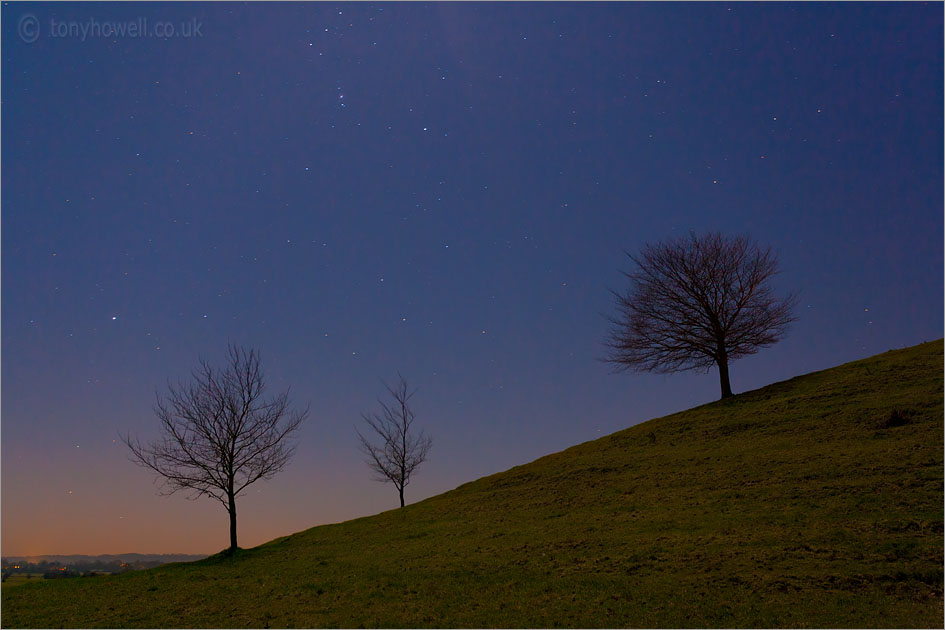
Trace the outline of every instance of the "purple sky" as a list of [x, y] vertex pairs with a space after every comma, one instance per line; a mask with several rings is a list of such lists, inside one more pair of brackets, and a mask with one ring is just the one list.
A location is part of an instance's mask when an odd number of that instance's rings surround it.
[[[718, 374], [614, 375], [600, 362], [611, 304], [607, 288], [622, 288], [623, 251], [693, 231], [748, 232], [781, 255], [777, 289], [800, 291], [799, 319], [785, 342], [730, 366], [735, 393], [943, 335], [943, 10], [941, 4], [566, 4], [2, 4], [2, 544], [3, 554], [159, 552], [214, 553], [227, 545], [227, 514], [217, 502], [157, 496], [152, 476], [130, 463], [118, 432], [154, 437], [153, 396], [205, 358], [219, 362], [229, 341], [259, 349], [271, 385], [312, 409], [290, 468], [270, 482], [256, 484], [239, 502], [240, 545], [245, 547], [318, 524], [366, 515], [397, 506], [395, 488], [374, 482], [357, 449], [354, 425], [399, 370], [417, 388], [417, 422], [435, 437], [434, 451], [406, 492], [409, 502], [645, 420], [716, 399]], [[134, 23], [147, 30], [175, 28], [175, 37], [102, 36]]]

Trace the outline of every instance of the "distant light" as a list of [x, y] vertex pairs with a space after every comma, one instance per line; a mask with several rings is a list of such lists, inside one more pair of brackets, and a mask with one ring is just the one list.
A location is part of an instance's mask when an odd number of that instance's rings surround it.
[[117, 316], [112, 316], [111, 318], [113, 321], [118, 319]]

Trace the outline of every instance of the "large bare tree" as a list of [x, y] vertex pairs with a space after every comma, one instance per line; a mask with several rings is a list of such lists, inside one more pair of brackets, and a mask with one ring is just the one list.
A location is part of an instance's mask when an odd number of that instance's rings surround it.
[[356, 429], [362, 451], [366, 457], [366, 463], [376, 474], [375, 480], [393, 483], [399, 492], [400, 506], [404, 507], [404, 491], [417, 467], [424, 462], [432, 445], [432, 439], [422, 431], [414, 432], [413, 427], [415, 415], [410, 406], [410, 401], [417, 390], [410, 391], [406, 380], [401, 376], [395, 388], [384, 384], [394, 402], [388, 403], [378, 399], [381, 409], [379, 413], [362, 414], [363, 419], [377, 441], [373, 441]]
[[132, 461], [157, 473], [163, 480], [162, 494], [171, 494], [182, 490], [191, 492], [190, 498], [211, 497], [224, 505], [229, 515], [230, 551], [237, 549], [237, 527], [236, 496], [249, 485], [261, 479], [269, 479], [284, 468], [296, 448], [288, 439], [298, 428], [309, 411], [290, 411], [287, 391], [265, 399], [266, 386], [257, 351], [230, 345], [223, 369], [216, 369], [203, 359], [192, 373], [192, 381], [168, 386], [169, 391], [165, 397], [158, 396], [155, 413], [160, 422], [161, 438], [145, 443], [125, 435], [122, 439], [130, 449]]
[[665, 373], [689, 370], [707, 371], [713, 366], [718, 366], [722, 399], [732, 395], [728, 363], [782, 340], [792, 320], [797, 297], [792, 293], [782, 298], [775, 297], [770, 281], [779, 271], [776, 255], [768, 248], [762, 249], [747, 236], [730, 237], [712, 233], [700, 237], [690, 233], [689, 237], [644, 246], [639, 255], [628, 254], [636, 269], [624, 274], [631, 283], [625, 293], [613, 292], [617, 313], [611, 320], [612, 326], [608, 340], [609, 354], [606, 359], [619, 369]]

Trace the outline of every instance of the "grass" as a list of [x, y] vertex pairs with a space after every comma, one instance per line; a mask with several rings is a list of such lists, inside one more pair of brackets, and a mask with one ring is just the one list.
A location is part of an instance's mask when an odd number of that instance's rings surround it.
[[940, 340], [814, 373], [645, 423], [470, 483], [405, 508], [339, 524], [312, 528], [236, 554], [91, 580], [66, 579], [2, 589], [3, 627], [562, 627], [942, 627], [943, 609], [943, 346]]
[[16, 573], [11, 575], [0, 583], [0, 589], [5, 589], [27, 584], [44, 578], [42, 573]]

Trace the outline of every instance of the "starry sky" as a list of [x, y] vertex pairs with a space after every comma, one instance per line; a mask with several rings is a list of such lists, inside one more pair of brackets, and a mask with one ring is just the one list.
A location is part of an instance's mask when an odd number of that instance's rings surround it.
[[[434, 437], [433, 451], [406, 491], [408, 503], [637, 423], [717, 399], [718, 374], [613, 374], [602, 362], [612, 288], [623, 288], [626, 253], [650, 242], [697, 232], [747, 233], [777, 251], [783, 271], [774, 286], [800, 292], [799, 319], [784, 342], [730, 366], [735, 393], [943, 335], [943, 11], [941, 3], [733, 4], [420, 4], [2, 4], [2, 545], [3, 553], [214, 553], [228, 545], [226, 512], [214, 501], [157, 496], [152, 475], [129, 462], [118, 433], [155, 437], [154, 394], [190, 372], [200, 357], [219, 362], [229, 341], [259, 349], [272, 391], [289, 388], [296, 406], [312, 405], [295, 457], [281, 476], [253, 485], [238, 503], [240, 546], [248, 547], [299, 530], [397, 507], [396, 489], [373, 481], [357, 450], [355, 425], [399, 370], [416, 388], [416, 422]], [[174, 37], [136, 37], [102, 30], [131, 22], [174, 27]], [[95, 22], [99, 36], [61, 30]]]

